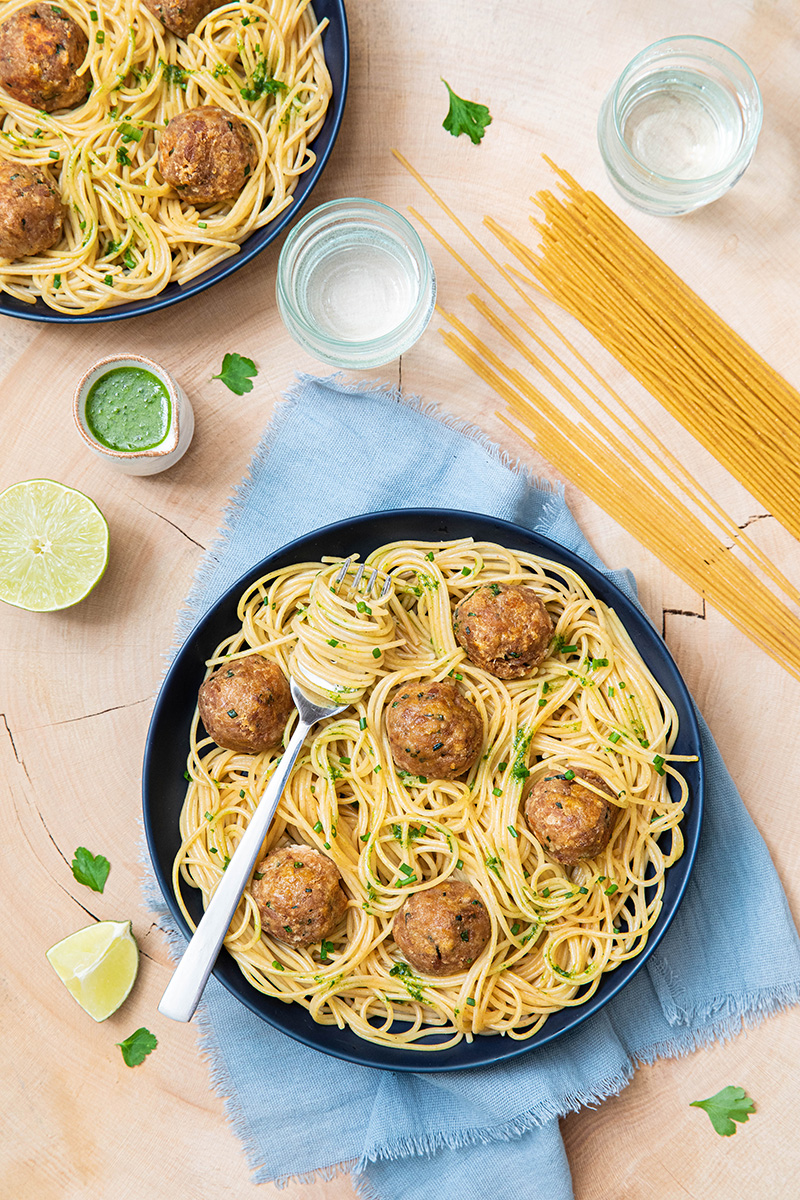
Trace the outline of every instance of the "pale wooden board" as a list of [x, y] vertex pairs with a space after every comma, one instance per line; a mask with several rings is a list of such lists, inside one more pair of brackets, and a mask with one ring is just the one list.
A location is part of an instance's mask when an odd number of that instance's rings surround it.
[[[0, 1192], [18, 1200], [278, 1196], [271, 1185], [256, 1186], [199, 1054], [196, 1029], [170, 1023], [155, 1011], [171, 969], [164, 938], [141, 900], [139, 781], [144, 737], [178, 608], [255, 444], [296, 369], [327, 370], [295, 348], [282, 326], [273, 301], [278, 244], [212, 291], [153, 317], [79, 329], [0, 319], [0, 389], [4, 418], [0, 487], [33, 475], [57, 478], [92, 495], [110, 520], [113, 557], [97, 593], [75, 609], [53, 617], [0, 611], [0, 772], [5, 841], [0, 991], [6, 1032], [0, 1052], [0, 1097], [6, 1123], [0, 1150]], [[388, 152], [393, 145], [407, 155], [474, 229], [487, 211], [520, 234], [526, 229], [529, 193], [550, 182], [538, 156], [545, 151], [600, 194], [779, 370], [800, 385], [796, 327], [798, 269], [796, 132], [800, 113], [800, 18], [790, 0], [744, 2], [520, 0], [470, 6], [451, 0], [350, 0], [353, 75], [341, 136], [313, 202], [361, 194], [434, 217], [435, 208]], [[793, 1108], [800, 1019], [791, 1011], [726, 1044], [640, 1070], [621, 1096], [566, 1118], [564, 1129], [578, 1200], [723, 1200], [755, 1193], [779, 1200], [796, 1196]], [[764, 91], [767, 118], [755, 162], [730, 197], [686, 219], [661, 221], [635, 213], [613, 194], [603, 175], [594, 132], [598, 104], [614, 76], [637, 50], [657, 38], [684, 31], [725, 40], [748, 59]], [[799, 687], [571, 485], [567, 497], [594, 546], [610, 564], [634, 569], [646, 609], [666, 637], [781, 873], [794, 914], [800, 913], [800, 813], [797, 802]], [[147, 353], [174, 371], [190, 396], [198, 418], [196, 439], [183, 462], [161, 477], [139, 480], [115, 476], [85, 452], [71, 424], [71, 393], [78, 376], [95, 357], [121, 350]], [[71, 1001], [44, 958], [44, 949], [91, 918], [131, 919], [143, 953], [140, 979], [122, 1011], [97, 1026]], [[442, 344], [437, 317], [420, 343], [396, 365], [367, 374], [439, 403], [443, 412], [469, 420], [537, 474], [557, 482], [558, 473], [499, 422], [496, 400]], [[693, 441], [676, 432], [681, 455], [743, 523], [796, 581], [800, 578], [798, 547]], [[731, 1082], [747, 1087], [759, 1110], [732, 1139], [716, 1138], [705, 1115], [687, 1105]], [[480, 148], [441, 130], [446, 104], [442, 74], [460, 94], [489, 103], [495, 120]], [[114, 867], [101, 897], [74, 883], [68, 861], [81, 843], [107, 855]], [[260, 369], [254, 392], [239, 398], [211, 379], [229, 349], [254, 357]], [[463, 313], [469, 282], [427, 234], [443, 307]], [[141, 1024], [155, 1031], [160, 1044], [144, 1065], [131, 1072], [113, 1045]], [[346, 1175], [330, 1182], [290, 1187], [282, 1196], [343, 1200], [354, 1195]], [[657, 406], [613, 367], [608, 372], [662, 429], [670, 426]], [[752, 881], [742, 880], [742, 904], [750, 902]]]

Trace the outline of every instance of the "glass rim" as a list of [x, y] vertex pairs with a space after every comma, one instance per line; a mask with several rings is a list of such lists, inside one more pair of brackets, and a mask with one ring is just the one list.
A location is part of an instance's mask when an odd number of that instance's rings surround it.
[[[289, 233], [281, 249], [276, 274], [276, 283], [279, 307], [288, 310], [291, 321], [306, 338], [312, 347], [345, 351], [339, 357], [379, 351], [383, 347], [403, 340], [423, 319], [426, 326], [434, 309], [436, 289], [434, 270], [425, 246], [413, 225], [403, 214], [383, 202], [363, 197], [346, 197], [326, 202], [307, 213]], [[324, 229], [325, 221], [319, 222], [319, 218], [345, 213], [348, 209], [355, 214], [359, 209], [373, 212], [377, 216], [383, 216], [389, 225], [395, 225], [394, 232], [403, 234], [407, 239], [412, 256], [420, 271], [419, 284], [412, 308], [402, 322], [391, 330], [372, 338], [348, 341], [326, 334], [306, 319], [299, 310], [285, 282], [291, 255], [308, 234], [311, 223], [318, 223], [320, 229]]]
[[[717, 40], [700, 35], [673, 35], [659, 40], [640, 50], [628, 63], [618, 77], [610, 93], [610, 109], [614, 132], [619, 146], [626, 159], [645, 172], [654, 180], [669, 185], [681, 185], [690, 190], [721, 182], [743, 161], [746, 165], [753, 153], [760, 133], [763, 117], [763, 100], [756, 77], [744, 59], [727, 45]], [[652, 169], [632, 152], [625, 141], [618, 117], [618, 110], [622, 85], [645, 56], [656, 50], [675, 47], [680, 43], [712, 47], [723, 51], [737, 65], [742, 69], [746, 81], [753, 89], [756, 110], [754, 118], [749, 127], [743, 122], [744, 128], [743, 137], [737, 150], [726, 166], [707, 175], [685, 178], [669, 175]]]

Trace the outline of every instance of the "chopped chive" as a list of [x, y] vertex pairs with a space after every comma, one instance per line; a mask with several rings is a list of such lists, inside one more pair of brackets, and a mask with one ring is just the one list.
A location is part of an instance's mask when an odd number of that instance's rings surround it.
[[105, 34], [102, 30], [98, 30], [96, 34], [96, 40], [95, 38], [97, 44], [104, 44], [105, 38]]
[[621, 735], [619, 732], [615, 732], [608, 735], [608, 740], [613, 743], [617, 743], [621, 739]]
[[615, 883], [611, 883], [609, 887], [605, 889], [605, 895], [611, 895], [618, 890], [618, 885]]
[[615, 689], [613, 686], [609, 686], [608, 690], [608, 694], [609, 698], [613, 698], [615, 694]]
[[434, 559], [434, 553], [433, 551], [429, 551], [425, 556], [427, 560], [432, 562]]
[[212, 814], [210, 811], [206, 811], [204, 814], [204, 818], [210, 822], [213, 818]]
[[493, 790], [492, 794], [496, 797], [498, 797], [502, 795], [502, 789], [495, 787]]
[[411, 876], [413, 873], [413, 869], [406, 864], [401, 864], [400, 867], [401, 872], [407, 876]]
[[211, 847], [209, 852], [212, 854], [218, 854], [218, 849], [215, 847]]
[[471, 997], [469, 997], [466, 1001], [467, 1005], [472, 1006], [474, 1007], [476, 1003], [475, 999]]
[[471, 568], [467, 567], [463, 567], [461, 572], [462, 576], [465, 576], [470, 574], [471, 572]]
[[508, 825], [508, 829], [511, 834], [513, 838], [517, 839], [519, 835], [514, 825]]
[[577, 645], [564, 645], [559, 648], [562, 653], [575, 653], [578, 649]]
[[239, 797], [243, 799], [244, 797], [245, 799], [245, 791], [244, 789], [240, 789], [239, 793]]
[[360, 841], [364, 842], [368, 841], [371, 836], [370, 830], [369, 832], [368, 830], [365, 834], [360, 836]]
[[575, 777], [575, 772], [572, 770], [567, 770], [564, 774], [564, 778], [569, 781], [573, 780]]
[[284, 966], [275, 959], [272, 964], [273, 968], [284, 972]]
[[653, 765], [656, 770], [658, 774], [663, 775], [665, 773], [663, 768], [665, 761], [663, 757], [659, 755], [655, 755], [653, 761]]
[[366, 717], [359, 717], [359, 730], [365, 730], [367, 726], [367, 721]]
[[331, 844], [327, 841], [323, 843], [324, 848], [328, 850], [331, 848]]
[[348, 766], [351, 765], [351, 757], [341, 756], [340, 761], [341, 763]]
[[60, 157], [60, 152], [56, 150], [50, 150], [48, 153], [49, 158], [57, 161]]
[[333, 647], [334, 647], [338, 646], [339, 642], [339, 640], [335, 638], [333, 638], [328, 640], [328, 644]]
[[206, 229], [207, 227], [207, 223], [203, 221], [198, 221], [198, 228], [202, 229]]
[[188, 771], [189, 770], [184, 770], [183, 775], [184, 779], [188, 781], [192, 780], [191, 779], [191, 776]]
[[601, 667], [608, 666], [609, 661], [608, 658], [591, 658], [591, 668], [596, 669]]
[[542, 889], [542, 895], [548, 899], [550, 895], [550, 891], [549, 887], [546, 887]]
[[501, 773], [505, 771], [508, 765], [508, 762], [499, 762], [497, 770]]
[[381, 657], [381, 650], [377, 647], [372, 650], [372, 653], [373, 657], [377, 659]]
[[323, 827], [321, 822], [317, 821], [312, 828], [315, 832], [319, 833], [323, 833]]
[[98, 21], [98, 12], [95, 10], [90, 10], [90, 17], [91, 21], [96, 22]]
[[381, 771], [381, 767], [382, 766], [378, 765], [374, 768], [374, 772], [377, 773], [378, 773]]
[[541, 697], [538, 701], [538, 707], [540, 708], [545, 707], [548, 703], [546, 699], [542, 698]]
[[111, 274], [107, 274], [104, 278], [105, 285], [109, 287], [113, 285], [113, 278]]
[[404, 880], [398, 880], [397, 885], [401, 887], [412, 884], [417, 882], [417, 875], [413, 873]]
[[581, 895], [582, 894], [588, 894], [588, 890], [586, 887], [582, 886], [578, 889]]
[[454, 673], [454, 678], [458, 681], [462, 681], [463, 679], [463, 675], [459, 673]]
[[55, 290], [59, 290], [61, 286], [62, 282], [62, 278], [60, 274], [55, 274], [53, 284]]
[[515, 936], [519, 933], [520, 927], [519, 923], [515, 922], [511, 927], [510, 933]]

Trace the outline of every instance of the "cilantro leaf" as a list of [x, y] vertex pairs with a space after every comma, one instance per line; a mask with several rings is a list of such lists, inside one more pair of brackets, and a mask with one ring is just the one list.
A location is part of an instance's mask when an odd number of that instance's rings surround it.
[[215, 379], [219, 379], [232, 391], [238, 395], [242, 395], [253, 390], [253, 384], [249, 376], [257, 376], [258, 371], [252, 359], [241, 356], [237, 353], [225, 353], [223, 360], [221, 374], [211, 377]]
[[102, 855], [93, 856], [87, 848], [81, 846], [76, 849], [74, 858], [71, 865], [73, 874], [76, 880], [97, 892], [102, 893], [110, 870], [110, 862]]
[[735, 1122], [743, 1123], [748, 1121], [750, 1112], [755, 1111], [754, 1101], [745, 1093], [744, 1088], [728, 1086], [713, 1096], [705, 1100], [691, 1102], [691, 1106], [702, 1108], [707, 1112], [715, 1130], [721, 1136], [730, 1136], [736, 1132]]
[[146, 1027], [141, 1027], [122, 1042], [117, 1044], [121, 1049], [124, 1061], [130, 1068], [141, 1064], [147, 1055], [157, 1047], [157, 1039]]
[[488, 106], [462, 99], [454, 93], [447, 81], [441, 78], [448, 91], [450, 99], [450, 105], [448, 113], [443, 123], [443, 127], [456, 137], [465, 132], [470, 138], [473, 144], [478, 144], [483, 137], [486, 129], [492, 121]]

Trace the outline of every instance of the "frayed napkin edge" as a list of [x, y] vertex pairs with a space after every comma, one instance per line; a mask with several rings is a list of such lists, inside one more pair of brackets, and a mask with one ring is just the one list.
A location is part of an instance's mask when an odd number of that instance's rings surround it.
[[491, 459], [521, 478], [526, 485], [543, 495], [542, 520], [549, 519], [549, 506], [562, 499], [565, 487], [536, 475], [521, 458], [499, 448], [485, 432], [472, 422], [443, 411], [437, 402], [423, 399], [417, 394], [406, 394], [394, 384], [367, 380], [355, 381], [346, 379], [338, 372], [321, 378], [308, 373], [297, 373], [293, 384], [280, 397], [269, 421], [253, 451], [247, 469], [240, 482], [234, 485], [222, 514], [221, 524], [195, 570], [189, 591], [178, 612], [170, 646], [165, 653], [164, 674], [203, 612], [202, 603], [215, 571], [219, 566], [246, 506], [250, 490], [254, 484], [256, 471], [266, 463], [274, 444], [293, 409], [302, 399], [302, 388], [311, 384], [352, 395], [370, 395], [392, 401], [469, 439], [487, 454]]

